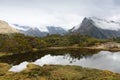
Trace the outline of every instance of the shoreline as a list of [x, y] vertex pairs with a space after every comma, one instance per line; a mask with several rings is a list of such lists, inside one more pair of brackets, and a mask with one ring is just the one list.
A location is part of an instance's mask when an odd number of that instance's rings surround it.
[[99, 50], [112, 51], [120, 51], [120, 48], [105, 48], [93, 47], [79, 47], [70, 46], [66, 47], [49, 47], [45, 49], [88, 49], [95, 50]]
[[[66, 46], [68, 47], [64, 46], [62, 47], [50, 47], [39, 49], [34, 48], [31, 52], [34, 52], [42, 50], [55, 50], [68, 49], [84, 49], [95, 50], [102, 51], [100, 50], [109, 51], [120, 51], [120, 48], [106, 48], [92, 47], [85, 47], [71, 46]], [[17, 53], [4, 52], [0, 52], [0, 57], [13, 55], [15, 54], [19, 54]], [[21, 52], [20, 54], [22, 54]]]

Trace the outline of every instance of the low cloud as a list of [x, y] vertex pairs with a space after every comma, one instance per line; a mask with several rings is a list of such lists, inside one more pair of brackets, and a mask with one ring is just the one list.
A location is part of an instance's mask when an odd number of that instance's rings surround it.
[[67, 29], [71, 28], [76, 25], [80, 23], [84, 17], [88, 17], [93, 16], [103, 18], [112, 19], [110, 20], [115, 20], [119, 21], [120, 17], [120, 16], [118, 16], [120, 13], [120, 0], [18, 0], [20, 1], [14, 0], [0, 0], [0, 19], [3, 20], [7, 21], [11, 23], [16, 23], [26, 25], [34, 26], [49, 25], [61, 26]]

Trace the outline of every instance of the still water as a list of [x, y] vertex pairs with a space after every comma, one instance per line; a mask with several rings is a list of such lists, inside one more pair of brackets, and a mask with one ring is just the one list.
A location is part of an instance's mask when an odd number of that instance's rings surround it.
[[76, 49], [74, 50], [56, 50], [40, 51], [36, 53], [29, 53], [18, 55], [17, 55], [1, 58], [0, 59], [1, 62], [7, 62], [7, 63], [15, 65], [16, 66], [14, 66], [9, 70], [11, 71], [18, 72], [24, 69], [25, 69], [27, 64], [31, 63], [42, 66], [45, 64], [52, 64], [69, 65], [74, 65], [86, 67], [100, 69], [105, 70], [109, 70], [111, 71], [120, 73], [120, 52], [101, 51], [91, 50]]

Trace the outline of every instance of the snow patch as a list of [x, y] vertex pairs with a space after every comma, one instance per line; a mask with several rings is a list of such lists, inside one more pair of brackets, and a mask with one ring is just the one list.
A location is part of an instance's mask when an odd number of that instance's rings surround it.
[[114, 21], [110, 21], [103, 19], [96, 18], [90, 17], [89, 19], [93, 20], [95, 25], [99, 28], [107, 30], [113, 30], [117, 31], [120, 30], [120, 23]]
[[80, 24], [75, 26], [74, 26], [72, 30], [73, 31], [74, 31], [80, 28]]
[[41, 27], [36, 27], [42, 32], [49, 32], [46, 26], [39, 26]]

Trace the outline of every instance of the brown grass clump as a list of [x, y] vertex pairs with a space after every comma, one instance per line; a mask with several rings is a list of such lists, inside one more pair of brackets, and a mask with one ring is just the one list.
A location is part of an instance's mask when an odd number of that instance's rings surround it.
[[29, 64], [27, 67], [27, 69], [21, 72], [16, 73], [12, 72], [6, 72], [6, 74], [0, 76], [0, 80], [120, 80], [120, 74], [115, 73], [105, 70], [101, 70], [93, 69], [85, 68], [77, 66], [72, 66], [66, 65], [67, 66], [58, 65], [45, 65], [42, 67], [32, 64]]

